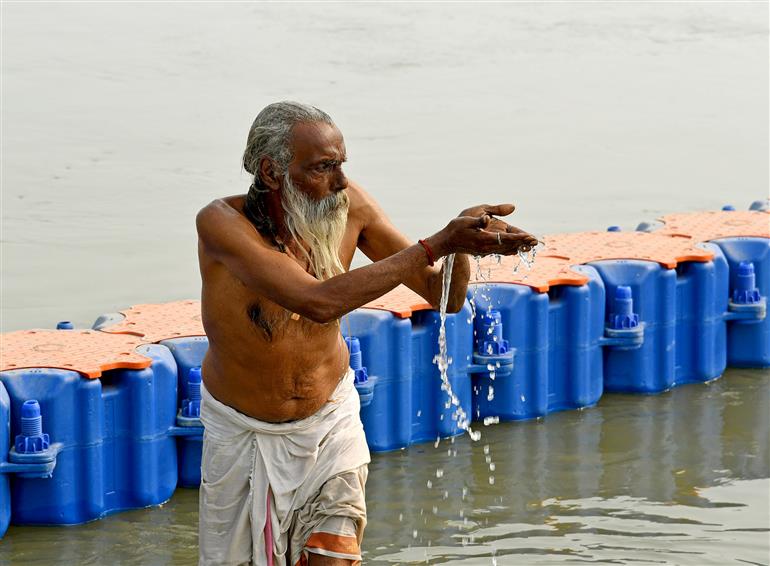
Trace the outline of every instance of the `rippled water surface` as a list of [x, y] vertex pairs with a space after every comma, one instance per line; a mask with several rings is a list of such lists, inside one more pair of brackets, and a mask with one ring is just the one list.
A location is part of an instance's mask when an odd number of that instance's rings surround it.
[[[553, 414], [541, 420], [481, 427], [482, 439], [474, 444], [467, 436], [373, 456], [367, 490], [369, 521], [364, 540], [366, 564], [426, 563], [439, 564], [661, 564], [684, 565], [769, 564], [770, 538], [770, 371], [730, 369], [723, 378], [705, 385], [687, 385], [657, 396], [606, 395], [596, 408]], [[16, 564], [59, 564], [181, 565], [194, 563], [197, 555], [197, 490], [178, 489], [171, 501], [158, 508], [121, 513], [86, 525], [70, 527], [11, 527], [0, 546], [0, 562]]]
[[[199, 296], [194, 213], [214, 197], [244, 192], [250, 182], [240, 170], [239, 158], [251, 120], [265, 104], [285, 97], [314, 103], [332, 114], [346, 137], [349, 175], [366, 186], [397, 225], [414, 240], [434, 232], [465, 207], [480, 202], [515, 202], [519, 208], [511, 221], [537, 234], [620, 225], [626, 230], [666, 212], [713, 209], [729, 202], [741, 208], [768, 194], [768, 3], [351, 4], [94, 3], [2, 3], [2, 272], [0, 330], [51, 326], [65, 318], [87, 327], [101, 313], [137, 304]], [[465, 437], [374, 456], [367, 491], [370, 519], [364, 543], [367, 564], [422, 562], [437, 564], [769, 564], [770, 371], [729, 370], [723, 378], [707, 385], [688, 385], [658, 396], [605, 395], [597, 408], [551, 415], [540, 421], [473, 426], [483, 433], [479, 443]], [[181, 489], [162, 507], [123, 513], [83, 526], [47, 528], [12, 527], [0, 544], [1, 564], [194, 564], [197, 554], [197, 491]]]

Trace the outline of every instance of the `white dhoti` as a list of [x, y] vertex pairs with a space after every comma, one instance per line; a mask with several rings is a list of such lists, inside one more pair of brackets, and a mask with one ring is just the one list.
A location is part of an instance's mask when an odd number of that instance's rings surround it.
[[199, 521], [200, 566], [247, 564], [277, 566], [293, 566], [306, 563], [308, 552], [360, 561], [360, 544], [366, 522], [364, 491], [369, 453], [359, 415], [360, 405], [352, 370], [348, 370], [327, 403], [314, 415], [298, 421], [276, 424], [253, 419], [216, 400], [202, 387], [201, 420], [205, 428], [203, 444]]

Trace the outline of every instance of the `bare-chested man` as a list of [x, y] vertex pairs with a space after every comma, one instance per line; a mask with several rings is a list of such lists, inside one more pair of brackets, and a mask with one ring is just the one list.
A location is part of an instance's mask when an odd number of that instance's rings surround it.
[[[200, 564], [346, 565], [360, 561], [360, 543], [366, 521], [364, 488], [369, 460], [347, 348], [338, 325], [340, 317], [404, 283], [438, 308], [442, 278], [435, 260], [456, 252], [448, 310], [456, 313], [464, 303], [469, 274], [468, 255], [509, 254], [536, 245], [536, 238], [493, 217], [512, 213], [512, 204], [469, 207], [442, 230], [414, 245], [392, 225], [374, 199], [342, 172], [346, 154], [343, 137], [328, 115], [313, 107], [285, 101], [266, 107], [257, 117], [249, 133], [243, 164], [255, 179], [247, 194], [218, 199], [201, 210], [197, 218], [204, 326], [211, 344], [203, 364], [204, 391], [202, 417], [205, 427], [200, 505]], [[357, 247], [372, 260], [371, 264], [348, 271]]]

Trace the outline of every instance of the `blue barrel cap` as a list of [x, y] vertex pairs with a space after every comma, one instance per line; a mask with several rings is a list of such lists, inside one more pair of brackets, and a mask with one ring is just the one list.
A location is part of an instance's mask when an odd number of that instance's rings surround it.
[[360, 340], [356, 337], [345, 337], [345, 341], [351, 354], [357, 353], [361, 351], [360, 346]]
[[765, 212], [770, 210], [770, 199], [763, 200], [759, 200], [755, 201], [750, 205], [749, 210], [754, 211], [761, 211]]
[[722, 207], [722, 211], [735, 211], [735, 207], [732, 205], [727, 204]]
[[56, 329], [59, 330], [70, 330], [74, 329], [74, 324], [70, 321], [61, 321], [57, 323]]
[[25, 419], [29, 419], [41, 417], [41, 413], [39, 403], [37, 400], [28, 400], [23, 403], [21, 411], [21, 417]]
[[354, 370], [355, 376], [355, 383], [357, 384], [366, 382], [368, 379], [368, 374], [367, 369], [362, 362], [362, 355], [359, 338], [351, 336], [349, 337], [345, 337], [345, 341], [350, 353], [350, 359], [349, 366]]
[[620, 300], [632, 299], [632, 292], [630, 286], [621, 285], [616, 287], [615, 299], [622, 299]]
[[619, 232], [621, 231], [621, 227], [616, 225], [611, 225], [613, 226], [609, 226], [607, 229], [608, 232]]
[[189, 398], [183, 400], [182, 405], [182, 416], [186, 418], [200, 418], [201, 394], [201, 367], [191, 367], [188, 373], [188, 392]]
[[49, 435], [42, 432], [42, 418], [39, 404], [37, 400], [28, 400], [23, 403], [21, 410], [21, 434], [17, 435], [15, 439], [14, 446], [17, 452], [21, 454], [35, 453], [42, 452], [48, 449], [50, 445], [50, 440]]
[[188, 378], [188, 383], [201, 383], [201, 367], [193, 367], [189, 369]]
[[497, 356], [507, 354], [509, 350], [509, 342], [503, 338], [503, 332], [502, 317], [499, 310], [490, 308], [476, 317], [475, 325], [476, 335], [476, 347], [477, 353], [486, 356]]
[[756, 287], [755, 269], [753, 263], [743, 261], [739, 263], [736, 274], [735, 287], [733, 291], [732, 298], [733, 303], [745, 305], [760, 303], [762, 298], [759, 291]]
[[616, 287], [613, 305], [612, 315], [610, 321], [610, 329], [617, 330], [635, 328], [639, 326], [639, 315], [633, 312], [633, 304], [632, 291], [630, 286], [621, 285]]

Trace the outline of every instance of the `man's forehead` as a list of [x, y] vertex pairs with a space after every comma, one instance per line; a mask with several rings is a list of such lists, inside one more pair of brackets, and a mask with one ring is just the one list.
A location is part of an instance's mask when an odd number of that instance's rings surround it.
[[295, 158], [302, 160], [311, 160], [315, 158], [343, 159], [345, 155], [344, 139], [339, 129], [332, 125], [322, 122], [302, 122], [294, 126], [292, 130], [292, 145]]

